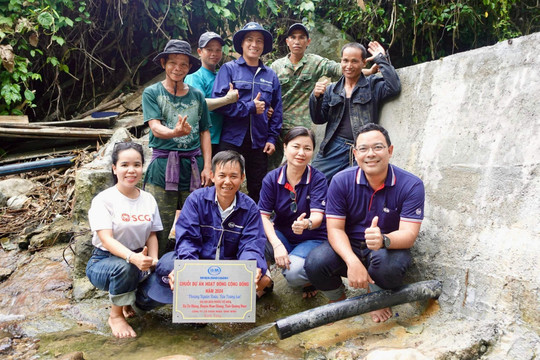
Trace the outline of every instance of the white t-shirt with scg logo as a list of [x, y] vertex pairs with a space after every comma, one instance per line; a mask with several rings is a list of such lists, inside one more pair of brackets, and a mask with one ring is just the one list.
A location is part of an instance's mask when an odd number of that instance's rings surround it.
[[144, 247], [151, 232], [161, 231], [163, 228], [156, 201], [152, 195], [142, 190], [141, 189], [138, 198], [134, 199], [129, 198], [124, 195], [114, 186], [103, 191], [94, 197], [88, 214], [90, 226], [93, 233], [92, 243], [95, 247], [105, 250], [96, 232], [98, 230], [112, 229], [113, 237], [125, 246], [131, 250], [136, 250]]

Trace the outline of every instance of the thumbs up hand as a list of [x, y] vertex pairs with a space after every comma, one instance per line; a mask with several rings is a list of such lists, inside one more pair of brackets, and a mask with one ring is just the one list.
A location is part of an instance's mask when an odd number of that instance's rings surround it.
[[367, 248], [371, 250], [380, 250], [383, 246], [383, 239], [382, 234], [378, 225], [378, 216], [375, 216], [372, 220], [371, 226], [365, 230], [365, 239]]
[[253, 101], [255, 105], [256, 110], [256, 114], [263, 114], [265, 110], [265, 102], [260, 100], [261, 94], [262, 93], [258, 92], [257, 95]]
[[140, 253], [133, 253], [130, 258], [130, 263], [134, 264], [138, 268], [142, 271], [146, 271], [150, 269], [150, 268], [153, 264], [154, 260], [152, 257], [148, 256], [148, 249], [146, 245]]
[[225, 96], [225, 98], [227, 102], [227, 104], [230, 104], [235, 102], [238, 101], [239, 97], [239, 94], [238, 89], [234, 89], [233, 84], [231, 83], [229, 83], [230, 88]]
[[292, 227], [293, 232], [298, 235], [301, 235], [305, 229], [307, 229], [309, 222], [306, 218], [305, 220], [306, 213], [302, 213], [297, 219], [297, 220], [293, 222]]
[[326, 88], [329, 81], [326, 77], [323, 81], [321, 81], [317, 82], [314, 88], [313, 92], [316, 98], [317, 97], [318, 98], [325, 93]]

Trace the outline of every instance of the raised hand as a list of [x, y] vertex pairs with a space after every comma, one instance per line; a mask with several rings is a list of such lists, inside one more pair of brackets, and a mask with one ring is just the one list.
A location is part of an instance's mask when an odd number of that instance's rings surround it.
[[191, 125], [187, 122], [187, 115], [183, 116], [183, 118], [180, 114], [178, 117], [178, 121], [174, 129], [176, 138], [177, 137], [184, 136], [190, 134], [190, 133], [192, 129]]
[[369, 52], [372, 56], [366, 59], [366, 61], [370, 61], [374, 59], [379, 53], [383, 55], [384, 56], [387, 54], [381, 44], [376, 41], [373, 41], [368, 44], [368, 50]]
[[368, 249], [374, 250], [378, 250], [382, 248], [383, 242], [383, 238], [379, 227], [378, 226], [378, 216], [375, 216], [372, 220], [371, 226], [365, 230], [365, 235], [366, 245]]
[[261, 94], [262, 93], [258, 92], [257, 95], [253, 101], [255, 105], [256, 109], [256, 114], [263, 114], [265, 110], [265, 102], [260, 100]]
[[316, 83], [313, 91], [314, 95], [318, 98], [323, 95], [329, 82], [329, 81], [326, 77], [324, 80]]
[[235, 102], [238, 101], [239, 97], [239, 95], [238, 90], [233, 88], [233, 84], [231, 83], [229, 83], [230, 88], [225, 96], [226, 101], [227, 99], [227, 104], [230, 104]]
[[305, 220], [306, 213], [302, 213], [297, 219], [297, 220], [293, 222], [292, 227], [293, 232], [298, 235], [301, 235], [308, 225], [305, 223], [308, 223], [306, 219]]
[[138, 268], [142, 271], [146, 271], [150, 269], [150, 268], [153, 264], [154, 260], [152, 257], [148, 256], [148, 249], [146, 245], [140, 253], [133, 253], [133, 254], [130, 258], [130, 263], [134, 264]]

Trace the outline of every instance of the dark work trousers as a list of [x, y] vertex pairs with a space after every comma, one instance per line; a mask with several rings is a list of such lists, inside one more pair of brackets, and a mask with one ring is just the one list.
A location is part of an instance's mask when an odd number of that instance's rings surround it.
[[[411, 262], [411, 257], [409, 249], [397, 250], [380, 249], [375, 251], [363, 247], [361, 256], [357, 255], [364, 265], [375, 284], [384, 289], [393, 289], [401, 286], [405, 273]], [[347, 266], [341, 257], [334, 251], [329, 242], [325, 242], [311, 251], [307, 257], [304, 267], [309, 280], [318, 290], [325, 291], [329, 291], [337, 289], [342, 285], [341, 277], [347, 277]]]
[[245, 136], [242, 144], [240, 147], [226, 142], [220, 142], [219, 151], [230, 150], [234, 150], [244, 156], [245, 160], [245, 170], [246, 174], [248, 195], [258, 204], [263, 179], [267, 172], [268, 162], [268, 158], [267, 154], [263, 152], [263, 148], [252, 148], [252, 144], [249, 132]]

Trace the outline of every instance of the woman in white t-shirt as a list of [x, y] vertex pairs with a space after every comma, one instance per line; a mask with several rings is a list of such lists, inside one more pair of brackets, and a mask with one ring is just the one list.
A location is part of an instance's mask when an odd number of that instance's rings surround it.
[[115, 144], [112, 155], [112, 170], [115, 181], [115, 185], [101, 192], [93, 199], [89, 213], [89, 221], [93, 236], [92, 242], [95, 248], [86, 268], [86, 273], [91, 283], [98, 288], [109, 292], [112, 305], [108, 322], [115, 337], [120, 338], [136, 337], [136, 333], [125, 319], [134, 315], [132, 306], [135, 302], [135, 293], [139, 283], [157, 263], [158, 247], [156, 232], [163, 229], [156, 201], [153, 196], [137, 187], [142, 177], [144, 159], [142, 145], [131, 142], [122, 142]]

